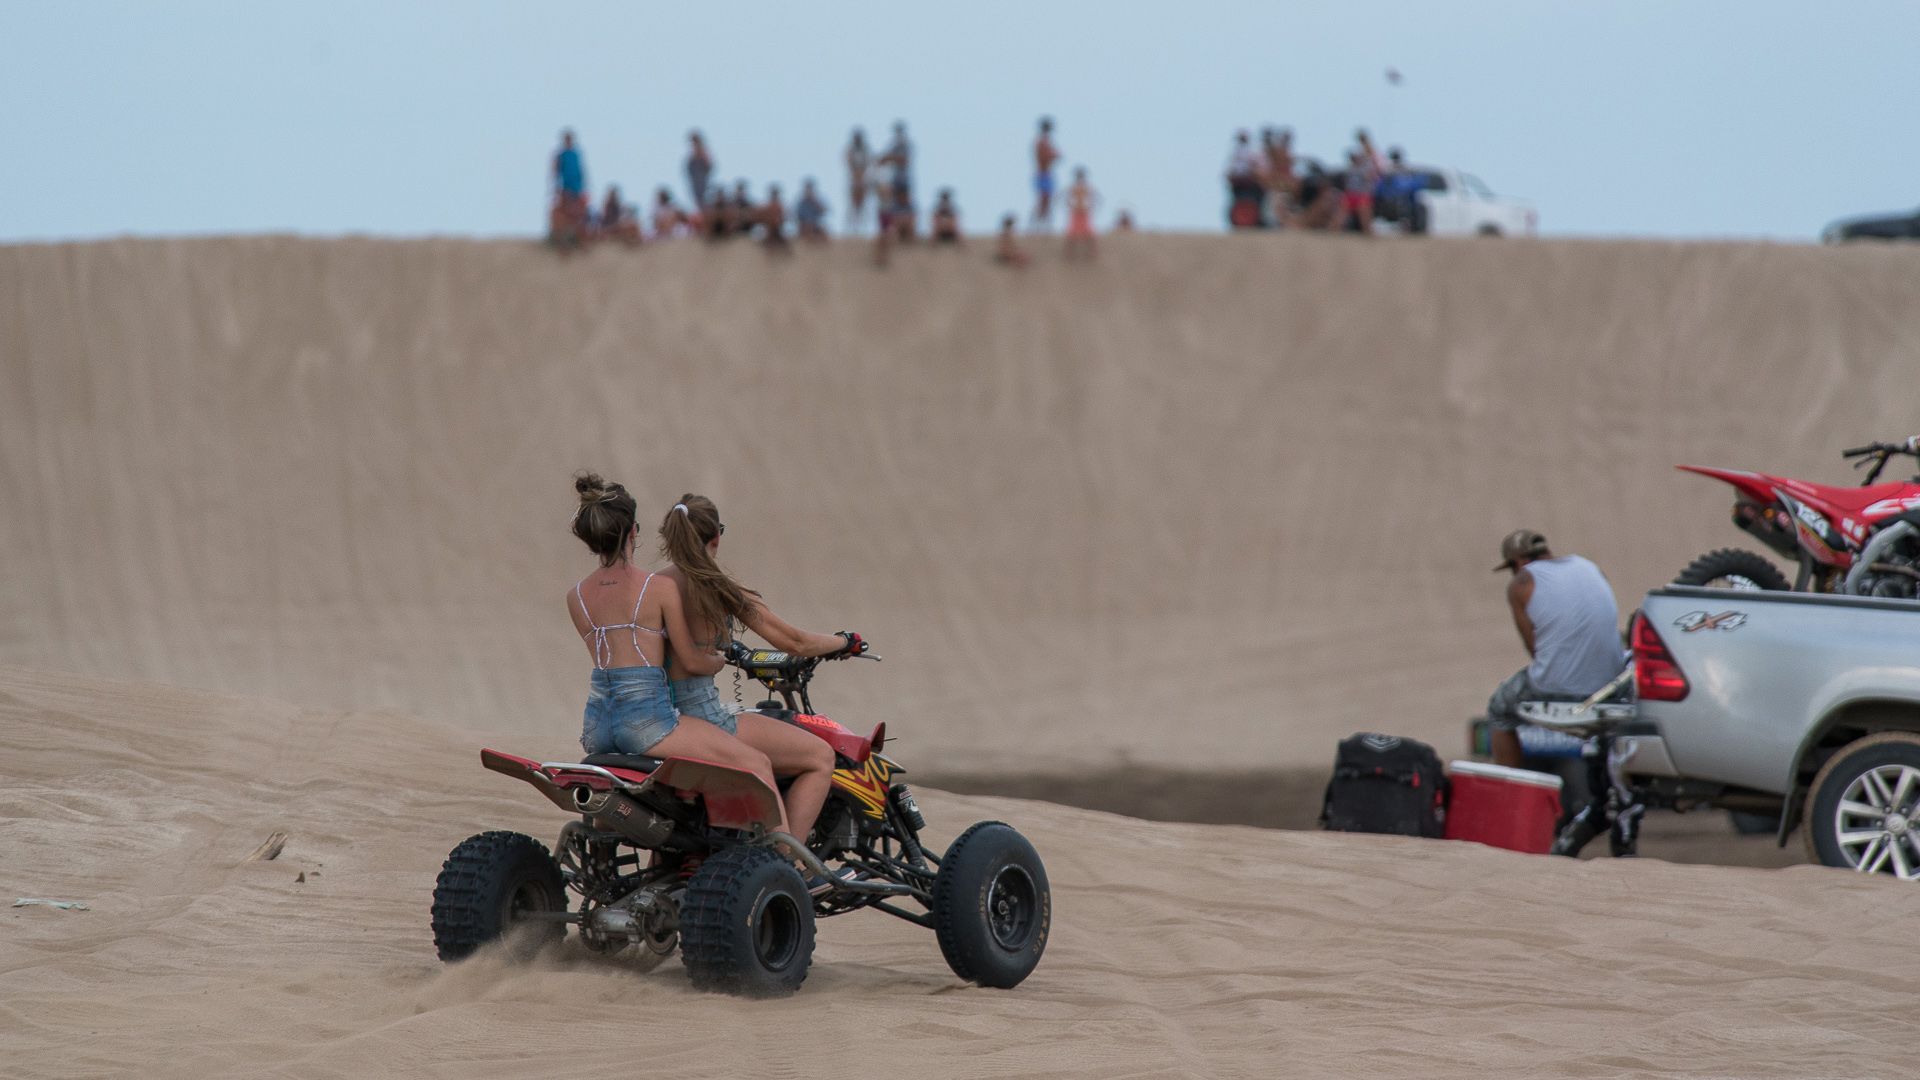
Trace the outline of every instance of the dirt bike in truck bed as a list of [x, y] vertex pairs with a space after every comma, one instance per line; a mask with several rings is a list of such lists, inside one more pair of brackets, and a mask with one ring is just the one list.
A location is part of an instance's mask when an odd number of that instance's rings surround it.
[[[885, 725], [862, 737], [812, 710], [808, 688], [821, 659], [733, 644], [727, 662], [777, 695], [757, 710], [813, 733], [833, 747], [836, 757], [830, 796], [806, 842], [774, 831], [779, 819], [779, 794], [750, 772], [694, 759], [599, 753], [577, 761], [542, 762], [490, 749], [480, 752], [484, 767], [525, 781], [575, 819], [565, 823], [551, 848], [523, 834], [493, 830], [471, 837], [451, 851], [436, 882], [432, 911], [433, 938], [442, 960], [457, 961], [500, 939], [517, 955], [560, 940], [572, 925], [586, 949], [609, 956], [631, 950], [638, 970], [652, 969], [678, 950], [696, 988], [758, 997], [795, 992], [807, 976], [817, 919], [872, 908], [932, 930], [949, 968], [962, 979], [1001, 989], [1018, 985], [1038, 964], [1049, 937], [1052, 908], [1047, 874], [1032, 844], [1000, 822], [977, 822], [936, 856], [921, 844], [925, 822], [898, 764], [884, 755]], [[811, 891], [795, 860], [824, 883]]]
[[1920, 593], [1920, 481], [1875, 483], [1894, 456], [1920, 456], [1920, 436], [1897, 443], [1875, 443], [1842, 452], [1858, 468], [1871, 466], [1860, 487], [1839, 487], [1744, 471], [1683, 465], [1678, 468], [1724, 481], [1738, 492], [1732, 515], [1736, 525], [1797, 565], [1796, 578], [1791, 584], [1765, 556], [1740, 549], [1721, 549], [1700, 556], [1676, 577], [1674, 584], [1836, 593], [1910, 600]]

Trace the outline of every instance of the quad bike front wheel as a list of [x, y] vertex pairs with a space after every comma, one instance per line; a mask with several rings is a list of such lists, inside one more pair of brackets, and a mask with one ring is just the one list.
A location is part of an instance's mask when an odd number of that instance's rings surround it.
[[932, 890], [931, 912], [941, 950], [952, 971], [963, 979], [988, 987], [1011, 988], [1025, 979], [1037, 965], [1045, 949], [1050, 930], [1051, 896], [1045, 869], [1034, 847], [1014, 829], [1000, 822], [981, 822], [970, 827], [950, 845], [940, 863]]
[[815, 930], [812, 903], [802, 878], [792, 864], [771, 848], [752, 846], [728, 848], [707, 857], [689, 881], [680, 905], [680, 943], [683, 960], [695, 988], [754, 997], [786, 996], [795, 992], [806, 979], [814, 946]]
[[513, 955], [522, 959], [565, 937], [564, 923], [530, 917], [540, 914], [565, 913], [568, 903], [560, 869], [546, 847], [527, 835], [504, 831], [491, 831], [471, 837], [456, 847], [445, 860], [434, 890], [431, 923], [438, 956], [448, 962], [464, 959], [486, 944], [505, 938]]
[[1781, 571], [1764, 556], [1742, 549], [1724, 548], [1699, 556], [1677, 575], [1672, 584], [1749, 590], [1789, 591], [1792, 587]]

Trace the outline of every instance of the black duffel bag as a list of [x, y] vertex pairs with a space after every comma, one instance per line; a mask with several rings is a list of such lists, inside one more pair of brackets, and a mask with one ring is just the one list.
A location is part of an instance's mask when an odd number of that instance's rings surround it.
[[1439, 756], [1429, 745], [1412, 739], [1369, 733], [1358, 733], [1339, 743], [1333, 775], [1327, 787], [1321, 818], [1322, 827], [1331, 831], [1362, 832], [1439, 838], [1443, 833], [1446, 782]]

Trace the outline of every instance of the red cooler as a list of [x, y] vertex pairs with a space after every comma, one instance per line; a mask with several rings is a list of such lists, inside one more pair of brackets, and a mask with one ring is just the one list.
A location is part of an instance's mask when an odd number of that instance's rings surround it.
[[1456, 760], [1450, 764], [1451, 791], [1443, 836], [1448, 839], [1471, 841], [1520, 852], [1545, 854], [1550, 850], [1560, 810], [1560, 777], [1498, 765]]

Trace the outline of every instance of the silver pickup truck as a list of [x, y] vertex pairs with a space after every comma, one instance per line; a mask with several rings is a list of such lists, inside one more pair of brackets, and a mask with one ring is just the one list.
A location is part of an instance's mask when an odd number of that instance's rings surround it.
[[1612, 746], [1612, 781], [1645, 805], [1707, 805], [1780, 814], [1779, 842], [1804, 823], [1808, 854], [1821, 864], [1920, 879], [1920, 602], [1842, 596], [1670, 586], [1650, 593], [1629, 628], [1635, 707], [1544, 706], [1538, 718], [1547, 726], [1603, 738]]

